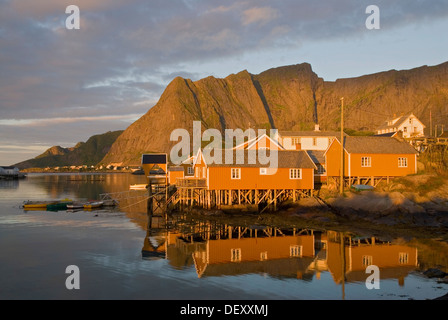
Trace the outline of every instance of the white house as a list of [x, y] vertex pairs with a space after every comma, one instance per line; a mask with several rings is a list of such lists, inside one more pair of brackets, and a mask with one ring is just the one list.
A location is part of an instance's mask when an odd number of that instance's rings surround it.
[[326, 177], [326, 167], [324, 153], [336, 137], [340, 137], [341, 133], [338, 131], [320, 131], [319, 125], [315, 124], [315, 131], [279, 131], [279, 143], [287, 150], [306, 150], [318, 169], [315, 172], [315, 181], [325, 181]]
[[279, 131], [279, 141], [282, 146], [287, 150], [316, 150], [325, 151], [336, 137], [340, 137], [340, 132], [336, 131], [320, 131], [320, 130], [317, 124], [314, 131]]
[[382, 135], [390, 133], [397, 132], [401, 131], [404, 138], [415, 137], [420, 137], [424, 136], [424, 130], [426, 126], [412, 113], [403, 115], [386, 120], [376, 131], [376, 135]]
[[17, 167], [11, 166], [0, 166], [0, 176], [12, 176], [10, 177], [18, 176], [19, 174], [19, 170]]

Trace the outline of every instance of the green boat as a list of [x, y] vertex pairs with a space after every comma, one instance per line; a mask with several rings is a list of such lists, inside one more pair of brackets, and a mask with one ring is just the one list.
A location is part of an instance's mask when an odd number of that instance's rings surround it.
[[48, 204], [46, 208], [48, 211], [52, 211], [67, 210], [67, 205], [69, 205], [73, 203], [73, 201], [61, 201], [56, 203], [50, 204]]

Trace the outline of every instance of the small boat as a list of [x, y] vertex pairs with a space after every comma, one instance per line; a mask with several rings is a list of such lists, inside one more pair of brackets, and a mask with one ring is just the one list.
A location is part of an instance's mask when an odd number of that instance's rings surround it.
[[71, 200], [69, 201], [60, 201], [55, 203], [49, 204], [46, 207], [47, 210], [52, 211], [67, 210], [67, 206], [73, 203]]
[[25, 209], [48, 209], [46, 208], [50, 205], [54, 205], [62, 202], [65, 203], [73, 201], [69, 199], [64, 199], [62, 200], [39, 200], [33, 201], [35, 200], [30, 200], [24, 201], [22, 206], [24, 210]]
[[90, 201], [88, 202], [83, 205], [84, 209], [92, 209], [101, 207], [103, 205], [103, 201]]
[[26, 200], [28, 201], [24, 201], [23, 205], [22, 205], [24, 209], [46, 209], [48, 205], [57, 203], [57, 201], [38, 201]]
[[67, 209], [72, 209], [70, 210], [77, 209], [83, 209], [84, 207], [84, 203], [78, 202], [74, 202], [70, 204], [67, 204]]

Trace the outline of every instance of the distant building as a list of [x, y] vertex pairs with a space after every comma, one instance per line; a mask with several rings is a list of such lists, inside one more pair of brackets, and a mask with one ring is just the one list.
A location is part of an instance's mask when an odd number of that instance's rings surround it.
[[404, 115], [386, 120], [383, 125], [376, 129], [376, 135], [382, 135], [397, 132], [402, 132], [403, 138], [420, 137], [424, 136], [424, 130], [426, 126], [412, 113]]
[[0, 175], [7, 176], [11, 176], [18, 175], [19, 173], [19, 169], [17, 167], [11, 166], [0, 166]]

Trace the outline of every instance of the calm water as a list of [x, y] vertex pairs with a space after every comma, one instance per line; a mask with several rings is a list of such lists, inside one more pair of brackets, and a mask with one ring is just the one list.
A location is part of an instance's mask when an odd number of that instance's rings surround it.
[[[447, 245], [421, 240], [384, 240], [356, 234], [342, 234], [328, 230], [279, 229], [274, 226], [256, 226], [242, 227], [230, 224], [223, 225], [194, 220], [185, 215], [177, 215], [167, 220], [153, 217], [149, 228], [145, 209], [144, 192], [129, 191], [129, 184], [145, 183], [145, 177], [127, 174], [82, 175], [31, 174], [27, 179], [18, 181], [0, 181], [0, 299], [239, 299], [264, 299], [277, 300], [306, 299], [432, 299], [448, 293], [448, 286], [422, 276], [420, 271], [430, 267], [438, 267], [446, 272], [448, 255]], [[99, 194], [121, 192], [123, 199], [119, 208], [74, 212], [24, 211], [20, 206], [24, 200], [64, 199], [98, 199]], [[366, 285], [365, 265], [372, 263], [380, 267], [380, 290], [367, 290]], [[65, 272], [68, 265], [77, 265], [80, 271], [80, 290], [68, 290], [64, 284], [68, 276]]]

